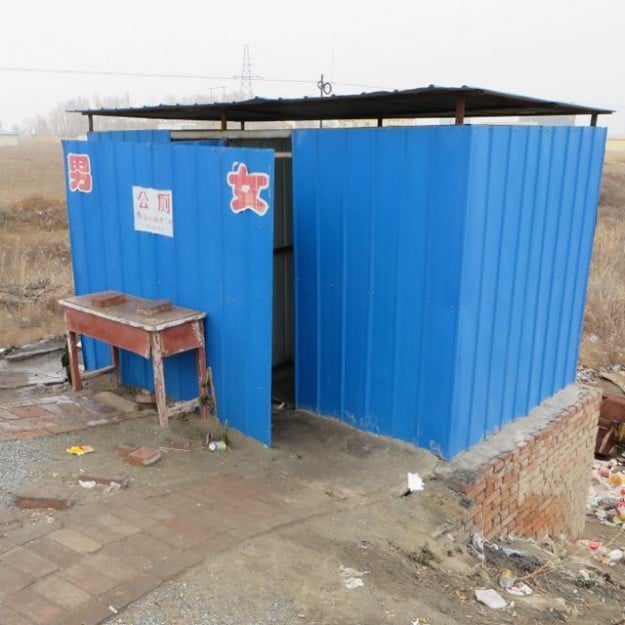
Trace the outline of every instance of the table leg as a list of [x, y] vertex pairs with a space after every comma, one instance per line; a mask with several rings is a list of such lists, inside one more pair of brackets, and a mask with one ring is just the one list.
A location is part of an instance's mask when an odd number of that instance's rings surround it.
[[[207, 404], [202, 400], [204, 388], [203, 388], [207, 381], [206, 378], [207, 369], [206, 364], [206, 352], [204, 343], [203, 332], [201, 332], [200, 344], [196, 351], [198, 383], [200, 402], [200, 414], [202, 419], [208, 419], [209, 413]], [[202, 330], [201, 323], [200, 325], [200, 331]]]
[[[82, 383], [79, 370], [78, 362], [77, 341], [77, 337], [76, 333], [68, 329], [67, 334], [68, 355], [71, 378], [71, 384], [74, 391], [78, 391], [82, 389]], [[67, 327], [67, 320], [66, 325]]]
[[155, 393], [160, 424], [162, 428], [168, 428], [168, 415], [166, 401], [164, 378], [163, 360], [160, 335], [155, 331], [151, 336], [151, 357], [153, 366]]
[[113, 371], [115, 379], [116, 385], [120, 385], [120, 376], [119, 353], [119, 348], [111, 344], [111, 356], [112, 366], [114, 367], [114, 371]]

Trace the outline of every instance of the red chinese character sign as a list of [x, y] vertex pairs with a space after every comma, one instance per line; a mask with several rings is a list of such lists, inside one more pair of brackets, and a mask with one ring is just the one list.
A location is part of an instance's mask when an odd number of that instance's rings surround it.
[[83, 154], [67, 153], [68, 171], [68, 178], [69, 190], [72, 192], [77, 192], [91, 193], [93, 186], [90, 158], [88, 154]]
[[173, 237], [173, 195], [171, 190], [163, 190], [133, 186], [132, 188], [133, 200], [134, 224], [135, 230]]
[[[269, 208], [268, 202], [261, 197], [261, 191], [269, 187], [269, 175], [265, 173], [249, 173], [247, 166], [243, 163], [233, 163], [233, 170], [227, 174], [227, 182], [232, 190], [232, 198], [230, 202], [230, 208], [235, 213], [239, 213], [246, 210], [250, 210], [261, 216], [265, 215]], [[234, 168], [235, 164], [239, 167], [235, 170]]]

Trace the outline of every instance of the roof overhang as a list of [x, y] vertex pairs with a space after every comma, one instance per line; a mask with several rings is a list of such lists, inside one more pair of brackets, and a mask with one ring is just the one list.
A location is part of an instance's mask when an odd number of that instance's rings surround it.
[[595, 124], [597, 115], [610, 114], [612, 110], [521, 96], [479, 88], [463, 86], [457, 88], [431, 86], [415, 89], [365, 93], [354, 95], [336, 95], [328, 97], [281, 98], [275, 99], [256, 98], [246, 101], [148, 106], [133, 108], [114, 108], [86, 109], [75, 111], [91, 117], [97, 116], [189, 121], [220, 121], [224, 126], [226, 122], [266, 122], [287, 121], [434, 118], [455, 118], [457, 123], [462, 123], [465, 117], [537, 116], [554, 115], [591, 115]]

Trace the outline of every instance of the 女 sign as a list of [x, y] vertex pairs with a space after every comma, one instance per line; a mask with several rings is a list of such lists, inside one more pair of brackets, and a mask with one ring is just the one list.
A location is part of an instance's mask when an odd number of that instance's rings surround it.
[[[230, 201], [230, 208], [235, 213], [239, 213], [246, 210], [250, 210], [263, 217], [268, 211], [269, 207], [268, 203], [261, 196], [261, 191], [269, 187], [269, 175], [265, 173], [250, 173], [245, 163], [233, 163], [233, 171], [227, 173], [227, 182], [232, 191], [232, 197]], [[238, 166], [236, 170], [234, 168], [237, 164]]]
[[135, 230], [152, 233], [165, 236], [173, 237], [173, 199], [171, 190], [162, 190], [137, 186], [132, 186], [133, 200], [134, 224]]

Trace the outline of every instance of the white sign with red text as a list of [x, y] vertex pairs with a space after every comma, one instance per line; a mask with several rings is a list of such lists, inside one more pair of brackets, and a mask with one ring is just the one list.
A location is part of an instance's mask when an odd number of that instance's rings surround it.
[[165, 236], [173, 237], [173, 203], [172, 190], [162, 190], [137, 186], [132, 186], [133, 197], [134, 227], [137, 231], [148, 232]]

